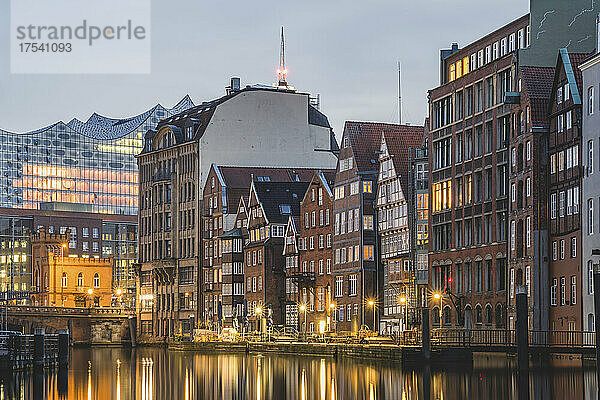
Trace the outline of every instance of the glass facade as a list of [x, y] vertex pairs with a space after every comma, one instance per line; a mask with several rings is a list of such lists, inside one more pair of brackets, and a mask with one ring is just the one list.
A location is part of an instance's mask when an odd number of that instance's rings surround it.
[[32, 257], [31, 240], [30, 238], [33, 231], [33, 218], [18, 217], [0, 216], [0, 291], [5, 292], [13, 291], [16, 292], [27, 292], [32, 291], [31, 284], [31, 261]]
[[135, 273], [133, 264], [137, 261], [137, 225], [114, 222], [105, 222], [102, 227], [102, 257], [113, 257], [114, 261], [113, 274], [113, 288], [120, 288], [126, 291], [125, 298], [128, 304], [122, 304], [133, 309], [135, 298]]
[[71, 203], [83, 205], [85, 211], [103, 213], [137, 215], [138, 205], [138, 170], [135, 156], [141, 151], [145, 132], [156, 127], [159, 120], [179, 113], [193, 106], [191, 99], [187, 96], [170, 110], [158, 105], [135, 117], [124, 119], [113, 119], [94, 114], [85, 122], [74, 119], [67, 123], [60, 122], [32, 132], [17, 134], [0, 130], [0, 207], [35, 209], [43, 208], [43, 203]]

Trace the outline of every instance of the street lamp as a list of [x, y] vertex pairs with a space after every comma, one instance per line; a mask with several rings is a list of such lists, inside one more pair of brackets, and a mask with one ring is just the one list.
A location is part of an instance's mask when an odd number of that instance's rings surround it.
[[436, 292], [433, 297], [437, 300], [439, 299], [440, 303], [440, 309], [439, 313], [440, 323], [440, 327], [442, 324], [442, 304], [443, 298], [442, 294]]
[[375, 309], [375, 301], [373, 300], [369, 300], [368, 303], [369, 306], [372, 307], [373, 311], [373, 332], [375, 332], [376, 331], [375, 326], [376, 322]]
[[404, 317], [403, 326], [404, 329], [402, 330], [406, 330], [407, 320], [407, 300], [405, 296], [402, 296], [400, 299], [400, 303], [402, 304], [403, 308]]
[[119, 307], [123, 308], [122, 301], [122, 293], [123, 293], [121, 288], [117, 288], [115, 292], [116, 295], [118, 299]]
[[89, 299], [89, 306], [91, 309], [92, 305], [92, 297], [91, 297], [93, 293], [93, 289], [91, 288], [90, 287], [87, 291], [90, 301]]
[[306, 333], [307, 323], [307, 308], [305, 304], [301, 304], [299, 308], [302, 313], [303, 311], [304, 315], [304, 333]]

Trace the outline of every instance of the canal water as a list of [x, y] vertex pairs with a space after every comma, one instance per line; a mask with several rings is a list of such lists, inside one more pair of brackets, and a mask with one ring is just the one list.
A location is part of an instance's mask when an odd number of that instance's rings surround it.
[[[499, 361], [477, 361], [473, 369], [451, 368], [442, 371], [416, 370], [404, 370], [398, 365], [380, 362], [366, 362], [314, 357], [296, 357], [272, 355], [205, 355], [193, 353], [172, 352], [156, 348], [139, 348], [135, 350], [116, 348], [73, 349], [70, 370], [63, 373], [49, 371], [43, 374], [23, 373], [0, 377], [0, 399], [114, 399], [118, 400], [139, 399], [258, 399], [302, 399], [398, 399], [402, 400], [431, 399], [449, 400], [456, 399], [519, 399], [516, 373]], [[596, 378], [594, 369], [570, 368], [536, 369], [529, 372], [530, 399], [596, 399]]]

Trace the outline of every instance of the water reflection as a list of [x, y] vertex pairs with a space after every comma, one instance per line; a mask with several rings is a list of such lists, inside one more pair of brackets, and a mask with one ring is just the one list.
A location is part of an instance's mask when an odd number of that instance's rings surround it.
[[[141, 348], [136, 350], [107, 348], [103, 349], [74, 349], [70, 369], [64, 372], [46, 371], [39, 373], [20, 373], [0, 377], [0, 400], [5, 399], [144, 399], [258, 399], [262, 400], [277, 399], [305, 400], [310, 399], [358, 399], [363, 400], [400, 399], [404, 400], [431, 399], [447, 400], [471, 398], [476, 399], [519, 399], [517, 374], [499, 364], [478, 368], [471, 371], [456, 368], [445, 372], [425, 370], [420, 371], [402, 370], [398, 365], [323, 358], [292, 357], [273, 355], [205, 355], [166, 351], [154, 348]], [[596, 399], [596, 378], [594, 369], [555, 369], [551, 370], [532, 370], [529, 376], [529, 389], [532, 399]]]

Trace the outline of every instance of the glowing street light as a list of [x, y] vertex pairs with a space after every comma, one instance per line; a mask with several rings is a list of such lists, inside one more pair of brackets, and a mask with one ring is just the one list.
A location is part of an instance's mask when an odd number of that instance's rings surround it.
[[400, 297], [400, 303], [402, 304], [403, 308], [404, 317], [403, 326], [404, 330], [406, 330], [407, 322], [407, 299], [405, 296], [401, 296], [403, 297]]
[[440, 306], [439, 314], [440, 322], [440, 326], [442, 323], [442, 305], [443, 297], [441, 293], [436, 292], [433, 296], [435, 300], [438, 300], [439, 298]]
[[376, 322], [375, 307], [375, 301], [373, 300], [369, 300], [368, 303], [369, 306], [372, 307], [373, 311], [373, 332], [377, 331], [376, 330], [375, 326]]
[[307, 307], [305, 304], [301, 304], [299, 307], [300, 311], [304, 313], [304, 333], [306, 333], [307, 329]]

